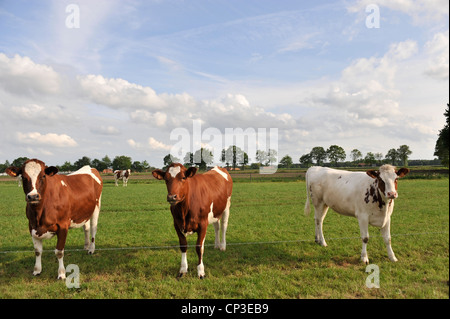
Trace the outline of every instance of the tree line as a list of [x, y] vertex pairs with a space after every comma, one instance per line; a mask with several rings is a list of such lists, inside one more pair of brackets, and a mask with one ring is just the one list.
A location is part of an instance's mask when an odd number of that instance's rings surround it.
[[[70, 172], [75, 171], [81, 168], [86, 165], [96, 168], [99, 172], [103, 172], [105, 169], [120, 170], [130, 169], [135, 172], [139, 172], [148, 171], [154, 169], [146, 160], [142, 161], [132, 161], [131, 157], [129, 157], [124, 155], [120, 156], [116, 156], [112, 161], [107, 155], [101, 159], [95, 159], [91, 160], [88, 156], [84, 156], [73, 163], [67, 161], [61, 165], [56, 165], [59, 171], [64, 172]], [[13, 166], [19, 167], [23, 165], [23, 163], [29, 159], [28, 157], [20, 157], [9, 163], [8, 159], [4, 164], [0, 164], [0, 172], [4, 172], [8, 167]]]
[[[370, 166], [383, 163], [389, 163], [393, 165], [399, 164], [404, 166], [408, 166], [408, 159], [412, 152], [408, 145], [401, 145], [398, 149], [391, 148], [383, 158], [383, 154], [379, 152], [374, 153], [369, 151], [364, 157], [361, 151], [357, 149], [353, 149], [350, 154], [351, 162], [354, 165], [362, 164]], [[338, 162], [343, 162], [347, 157], [345, 150], [341, 147], [337, 145], [331, 145], [328, 149], [318, 146], [313, 148], [309, 153], [302, 155], [299, 159], [300, 164], [305, 167], [311, 166], [312, 164], [322, 166], [328, 158], [330, 166], [338, 166]], [[285, 167], [289, 164], [289, 158], [283, 158], [279, 163]]]

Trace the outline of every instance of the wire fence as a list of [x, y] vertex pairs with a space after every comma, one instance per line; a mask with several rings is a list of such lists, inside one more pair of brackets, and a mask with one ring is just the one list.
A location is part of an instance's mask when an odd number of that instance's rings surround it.
[[[178, 249], [182, 246], [178, 245], [161, 245], [157, 246], [140, 246], [118, 247], [96, 247], [95, 251], [110, 251], [133, 250], [150, 250], [173, 249]], [[258, 245], [292, 244], [306, 242], [314, 242], [314, 239], [299, 239], [295, 240], [264, 241], [252, 242], [227, 242], [226, 246]], [[391, 234], [391, 237], [423, 236], [436, 235], [441, 235], [445, 234], [449, 235], [449, 231], [439, 231], [437, 232], [424, 232], [400, 234]], [[342, 240], [361, 240], [361, 236], [353, 236], [351, 237], [343, 237], [327, 238], [327, 241]], [[34, 250], [8, 250], [4, 251], [0, 251], [0, 254], [29, 253], [34, 253]], [[78, 249], [65, 249], [64, 252], [71, 252], [86, 251], [83, 247]], [[189, 244], [184, 247], [192, 247], [190, 248], [196, 247], [196, 244]], [[210, 247], [215, 246], [215, 244], [204, 244], [204, 247]], [[381, 235], [373, 235], [369, 238], [374, 238], [381, 237]], [[53, 252], [53, 249], [47, 249], [42, 252]]]

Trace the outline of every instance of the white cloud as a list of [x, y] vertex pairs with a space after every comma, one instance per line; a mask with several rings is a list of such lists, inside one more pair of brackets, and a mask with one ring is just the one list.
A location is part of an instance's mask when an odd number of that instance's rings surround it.
[[74, 147], [78, 146], [77, 142], [69, 136], [65, 134], [56, 134], [54, 133], [42, 134], [38, 132], [33, 132], [27, 133], [17, 132], [17, 140], [21, 143], [31, 145], [43, 145], [51, 147]]
[[15, 55], [11, 58], [0, 52], [0, 86], [5, 90], [17, 94], [22, 95], [24, 94], [33, 95], [37, 93], [42, 94], [56, 94], [60, 89], [60, 77], [57, 72], [54, 71], [52, 67], [46, 65], [34, 63], [29, 57], [25, 56]]
[[90, 128], [90, 131], [95, 134], [108, 135], [118, 135], [121, 133], [120, 130], [115, 127], [110, 125], [108, 126], [100, 125], [102, 126]]
[[429, 76], [438, 80], [449, 80], [449, 32], [448, 30], [445, 32], [441, 32], [434, 35], [432, 40], [428, 41], [425, 45], [425, 51], [428, 56], [428, 63], [427, 68], [424, 73]]
[[148, 142], [149, 145], [151, 149], [156, 150], [169, 150], [173, 147], [171, 145], [167, 145], [159, 141], [158, 141], [152, 137], [149, 137]]
[[145, 87], [137, 84], [132, 83], [120, 78], [106, 78], [100, 75], [88, 75], [86, 76], [78, 76], [77, 78], [84, 94], [92, 101], [96, 103], [114, 108], [124, 108], [128, 109], [145, 108], [153, 110], [157, 110], [166, 106], [165, 101], [157, 95], [155, 91], [149, 87]]

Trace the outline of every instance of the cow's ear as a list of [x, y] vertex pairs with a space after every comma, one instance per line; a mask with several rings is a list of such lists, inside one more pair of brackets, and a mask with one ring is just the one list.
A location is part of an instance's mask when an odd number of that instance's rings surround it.
[[192, 177], [196, 174], [197, 170], [197, 167], [190, 167], [190, 169], [189, 167], [185, 173], [185, 177], [187, 178]]
[[410, 169], [406, 168], [402, 168], [400, 169], [396, 172], [398, 177], [400, 178], [405, 176], [406, 175], [410, 172]]
[[17, 177], [18, 175], [22, 174], [22, 169], [17, 167], [10, 167], [6, 169], [5, 172], [9, 175], [13, 177]]
[[155, 169], [157, 170], [152, 171], [152, 175], [157, 179], [160, 180], [164, 179], [165, 173], [165, 172], [159, 169]]
[[379, 171], [373, 170], [369, 170], [365, 172], [367, 173], [366, 174], [371, 177], [374, 178], [380, 177], [379, 176]]
[[57, 168], [54, 166], [49, 166], [51, 167], [46, 167], [45, 170], [45, 174], [49, 176], [52, 176], [58, 173], [58, 168]]

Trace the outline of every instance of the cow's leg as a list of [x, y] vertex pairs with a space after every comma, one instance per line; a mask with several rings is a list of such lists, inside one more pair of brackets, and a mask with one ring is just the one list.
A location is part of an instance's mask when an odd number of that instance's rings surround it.
[[197, 268], [198, 274], [198, 278], [203, 279], [205, 276], [203, 260], [204, 247], [204, 243], [206, 236], [206, 227], [201, 227], [198, 231], [198, 236], [196, 246], [196, 250], [198, 257], [198, 264]]
[[382, 236], [386, 245], [389, 259], [394, 262], [398, 261], [392, 249], [391, 244], [390, 225], [390, 219], [389, 219], [386, 224], [385, 226], [380, 229], [381, 233]]
[[361, 259], [365, 264], [369, 264], [369, 261], [367, 253], [367, 244], [369, 240], [368, 225], [369, 225], [368, 216], [367, 216], [363, 214], [357, 214], [359, 224], [362, 243]]
[[215, 249], [219, 249], [221, 248], [220, 237], [220, 224], [219, 220], [213, 223], [215, 234], [215, 243], [214, 247]]
[[177, 232], [177, 234], [179, 238], [179, 242], [181, 254], [181, 264], [179, 272], [177, 278], [180, 278], [188, 272], [187, 253], [187, 240], [184, 234], [180, 231], [176, 225], [175, 224], [175, 228]]
[[325, 247], [328, 245], [327, 244], [324, 238], [323, 231], [323, 221], [326, 215], [328, 210], [328, 206], [324, 203], [323, 202], [316, 205], [314, 205], [315, 211], [315, 241], [320, 245]]
[[225, 210], [223, 213], [220, 223], [221, 241], [220, 245], [220, 249], [221, 251], [225, 251], [226, 249], [226, 233], [228, 224], [228, 220], [230, 211], [230, 196], [227, 201], [227, 205]]
[[88, 252], [89, 254], [93, 254], [95, 250], [95, 238], [97, 230], [98, 219], [101, 206], [101, 194], [96, 205], [93, 213], [89, 222], [90, 224], [90, 242]]
[[35, 276], [40, 274], [42, 270], [41, 258], [43, 250], [43, 246], [42, 241], [41, 239], [38, 239], [33, 236], [32, 235], [33, 246], [34, 244], [35, 256], [35, 264], [33, 274]]
[[84, 250], [88, 250], [89, 249], [90, 239], [90, 220], [89, 220], [83, 225], [84, 235], [85, 239]]
[[115, 179], [115, 186], [118, 186], [118, 179]]
[[58, 260], [59, 265], [58, 270], [58, 277], [56, 278], [64, 280], [66, 278], [65, 273], [65, 269], [63, 261], [64, 253], [64, 249], [67, 235], [68, 229], [66, 229], [60, 228], [57, 233], [57, 243], [55, 251], [55, 254]]

